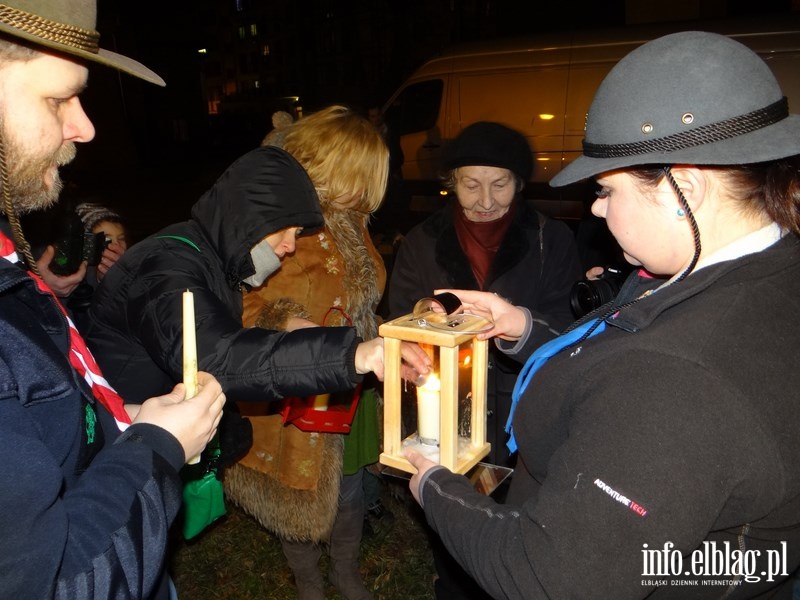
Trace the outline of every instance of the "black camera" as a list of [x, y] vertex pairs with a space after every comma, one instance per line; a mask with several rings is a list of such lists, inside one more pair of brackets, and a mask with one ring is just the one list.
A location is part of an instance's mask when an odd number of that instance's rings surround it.
[[627, 276], [627, 271], [618, 267], [606, 266], [598, 279], [577, 281], [573, 286], [570, 293], [570, 302], [572, 310], [576, 318], [580, 318], [612, 300], [616, 297]]
[[109, 242], [103, 232], [93, 233], [85, 231], [80, 217], [74, 213], [66, 216], [60, 227], [58, 236], [54, 244], [55, 254], [48, 268], [57, 275], [65, 276], [76, 272], [84, 260], [90, 266], [95, 266], [100, 263], [103, 251]]

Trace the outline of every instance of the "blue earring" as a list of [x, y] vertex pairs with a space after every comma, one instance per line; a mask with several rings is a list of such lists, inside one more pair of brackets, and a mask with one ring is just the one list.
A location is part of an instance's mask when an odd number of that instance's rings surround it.
[[680, 217], [684, 217], [686, 213], [685, 212], [682, 208], [679, 208], [677, 211], [677, 216]]

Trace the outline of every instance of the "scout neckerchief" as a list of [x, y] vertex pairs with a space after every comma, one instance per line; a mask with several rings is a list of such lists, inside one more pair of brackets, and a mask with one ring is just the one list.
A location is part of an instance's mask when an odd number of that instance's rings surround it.
[[[86, 382], [90, 386], [94, 396], [113, 416], [120, 430], [126, 429], [131, 422], [130, 418], [124, 408], [122, 399], [103, 376], [100, 369], [82, 337], [59, 300], [41, 278], [33, 273], [28, 271], [40, 291], [50, 294], [65, 317], [69, 326], [70, 342], [69, 363]], [[19, 259], [13, 243], [4, 233], [0, 231], [0, 257], [14, 264], [18, 263]]]

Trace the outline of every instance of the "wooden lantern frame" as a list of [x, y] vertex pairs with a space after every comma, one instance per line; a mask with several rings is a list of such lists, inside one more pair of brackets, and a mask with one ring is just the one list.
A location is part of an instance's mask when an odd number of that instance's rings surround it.
[[[475, 332], [487, 327], [488, 321], [478, 316], [462, 314], [450, 316], [430, 312], [422, 315], [409, 314], [383, 324], [379, 328], [379, 333], [384, 339], [384, 450], [380, 457], [380, 463], [414, 474], [415, 469], [403, 455], [404, 446], [401, 433], [402, 416], [401, 346], [403, 341], [428, 344], [438, 348], [440, 368], [440, 409], [439, 462], [454, 472], [465, 474], [490, 452], [490, 445], [486, 440], [488, 341], [475, 339]], [[466, 440], [458, 435], [458, 358], [460, 346], [472, 340], [472, 374], [471, 387], [470, 438]], [[441, 323], [442, 327], [432, 327], [431, 323]]]

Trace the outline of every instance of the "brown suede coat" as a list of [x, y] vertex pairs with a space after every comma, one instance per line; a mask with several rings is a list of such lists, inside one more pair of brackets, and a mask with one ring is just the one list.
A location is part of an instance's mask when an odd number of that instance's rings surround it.
[[[386, 282], [386, 274], [381, 257], [372, 243], [366, 227], [366, 215], [353, 211], [323, 210], [327, 226], [297, 239], [295, 254], [284, 258], [280, 269], [262, 286], [244, 294], [243, 325], [281, 330], [286, 328], [288, 318], [298, 316], [328, 326], [355, 326], [361, 338], [370, 339], [377, 334], [376, 309]], [[254, 443], [250, 453], [238, 464], [228, 469], [225, 484], [228, 495], [268, 529], [287, 539], [321, 541], [329, 535], [336, 516], [338, 492], [342, 469], [343, 435], [302, 433], [293, 426], [281, 426], [279, 416], [263, 417], [252, 417]], [[358, 439], [359, 433], [355, 428], [347, 438]]]
[[[337, 211], [331, 215], [325, 214], [326, 224], [333, 219], [349, 222], [350, 235], [339, 234], [337, 241], [327, 224], [323, 229], [298, 238], [295, 255], [284, 257], [281, 268], [262, 286], [244, 295], [243, 325], [251, 327], [265, 306], [284, 298], [289, 298], [304, 307], [313, 322], [330, 326], [349, 325], [339, 310], [330, 310], [333, 306], [342, 309], [352, 318], [360, 336], [367, 339], [375, 336], [376, 328], [374, 312], [386, 282], [386, 274], [381, 257], [371, 241], [365, 223], [358, 223], [358, 217], [346, 219], [346, 211]], [[284, 314], [276, 313], [275, 318], [295, 316], [294, 312], [287, 310]], [[283, 329], [285, 324], [277, 319], [272, 328]]]

